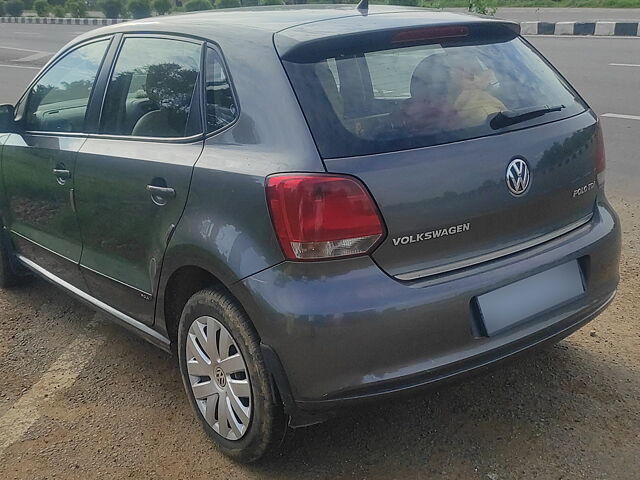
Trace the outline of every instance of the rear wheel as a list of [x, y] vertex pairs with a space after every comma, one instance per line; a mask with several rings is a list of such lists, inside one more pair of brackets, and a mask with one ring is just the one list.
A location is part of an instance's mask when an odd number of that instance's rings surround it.
[[195, 294], [186, 304], [180, 322], [178, 336], [178, 350], [182, 379], [190, 402], [206, 432], [225, 454], [239, 461], [248, 462], [255, 461], [279, 445], [283, 438], [286, 428], [285, 416], [280, 405], [276, 404], [272, 384], [264, 363], [257, 335], [239, 305], [224, 292], [213, 289], [205, 289]]

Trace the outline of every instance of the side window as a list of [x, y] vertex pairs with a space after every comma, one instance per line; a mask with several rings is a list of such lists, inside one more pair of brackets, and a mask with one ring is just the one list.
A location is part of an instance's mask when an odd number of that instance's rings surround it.
[[28, 95], [24, 117], [24, 126], [27, 131], [65, 132], [82, 132], [84, 128], [85, 116], [91, 93], [100, 65], [109, 44], [108, 39], [83, 46], [69, 53], [51, 67], [33, 87]]
[[197, 103], [192, 100], [198, 84], [201, 55], [201, 46], [190, 42], [170, 39], [133, 37], [125, 39], [108, 86], [104, 104], [101, 122], [101, 133], [119, 135], [126, 135], [164, 138], [192, 136], [202, 131], [200, 112]]
[[206, 110], [207, 132], [210, 133], [221, 129], [233, 122], [236, 118], [237, 114], [237, 109], [231, 87], [222, 62], [220, 57], [215, 50], [208, 47], [206, 57], [206, 73], [205, 77], [206, 87]]

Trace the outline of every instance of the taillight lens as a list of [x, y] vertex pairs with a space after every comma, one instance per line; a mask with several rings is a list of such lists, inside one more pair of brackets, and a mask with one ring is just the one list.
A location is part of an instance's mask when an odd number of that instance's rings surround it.
[[363, 185], [356, 178], [334, 175], [287, 174], [268, 177], [266, 188], [267, 198], [275, 231], [286, 258], [290, 260], [314, 260], [356, 255], [367, 253], [384, 235], [384, 226], [375, 203]]
[[599, 186], [604, 186], [605, 176], [606, 160], [604, 144], [603, 135], [600, 124], [598, 127], [596, 134], [596, 143], [595, 162], [595, 166], [597, 182]]

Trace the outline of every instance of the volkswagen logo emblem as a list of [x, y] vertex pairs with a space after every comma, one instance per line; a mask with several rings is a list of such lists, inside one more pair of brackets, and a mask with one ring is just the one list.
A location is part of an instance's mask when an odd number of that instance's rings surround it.
[[508, 164], [506, 172], [506, 183], [509, 190], [513, 195], [518, 196], [522, 195], [528, 190], [530, 183], [530, 172], [527, 164], [522, 158], [515, 158]]
[[220, 387], [224, 388], [226, 384], [226, 377], [224, 371], [219, 367], [215, 367], [214, 372], [214, 376], [215, 380]]

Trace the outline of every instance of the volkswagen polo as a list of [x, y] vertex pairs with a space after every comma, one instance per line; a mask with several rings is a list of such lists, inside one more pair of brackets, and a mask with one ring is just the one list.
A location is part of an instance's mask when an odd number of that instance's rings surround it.
[[155, 18], [98, 29], [74, 39], [43, 68], [17, 104], [0, 107], [1, 223], [0, 284], [5, 288], [23, 281], [28, 271], [40, 275], [163, 349], [176, 352], [187, 397], [205, 431], [223, 452], [241, 461], [253, 461], [278, 445], [287, 429], [321, 422], [343, 406], [399, 394], [480, 369], [538, 345], [561, 339], [594, 318], [612, 299], [617, 288], [620, 236], [618, 221], [604, 194], [605, 156], [599, 119], [573, 88], [519, 33], [518, 24], [475, 16], [397, 7], [310, 6], [243, 9]]

